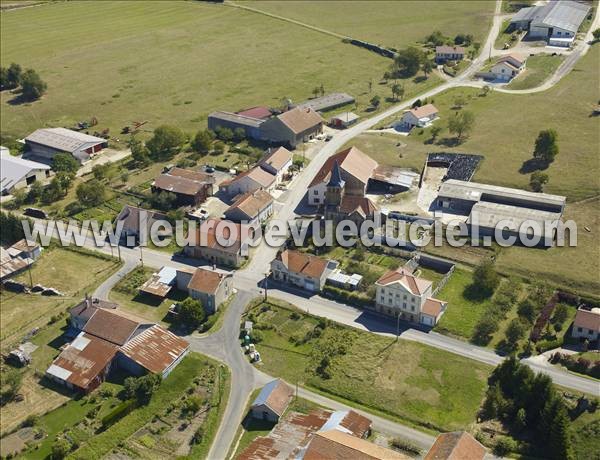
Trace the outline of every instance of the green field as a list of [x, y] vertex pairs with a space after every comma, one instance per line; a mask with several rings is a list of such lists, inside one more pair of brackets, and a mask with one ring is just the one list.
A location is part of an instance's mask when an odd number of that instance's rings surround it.
[[475, 327], [483, 315], [490, 304], [490, 299], [476, 300], [469, 298], [468, 292], [468, 288], [472, 283], [472, 273], [461, 269], [456, 269], [449, 280], [436, 297], [449, 303], [448, 307], [437, 326], [436, 330], [467, 339], [471, 339]]
[[[62, 292], [64, 296], [55, 297], [36, 294], [19, 294], [4, 290], [0, 295], [2, 307], [0, 314], [2, 348], [33, 328], [45, 325], [52, 316], [61, 314], [66, 308], [79, 302], [86, 293], [92, 293], [96, 285], [118, 268], [119, 264], [117, 260], [113, 260], [99, 255], [57, 247], [52, 247], [43, 251], [41, 256], [33, 265], [31, 271], [31, 278], [34, 284], [40, 284], [47, 287], [52, 287]], [[25, 271], [14, 278], [29, 285], [30, 281], [29, 271]]]
[[[256, 346], [261, 352], [262, 364], [259, 369], [272, 375], [281, 376], [289, 382], [297, 382], [334, 396], [419, 426], [444, 431], [463, 429], [473, 422], [480, 403], [483, 397], [490, 368], [454, 354], [438, 350], [413, 342], [384, 337], [341, 326], [300, 313], [293, 315], [294, 310], [278, 307], [271, 304], [266, 312], [261, 312], [261, 305], [253, 308], [250, 315], [263, 336], [263, 340]], [[328, 378], [316, 371], [319, 360], [315, 357], [315, 350], [334, 348], [341, 344], [346, 348], [345, 354], [329, 353]], [[323, 332], [316, 338], [319, 328]]]
[[[47, 94], [40, 100], [26, 105], [12, 105], [13, 94], [3, 91], [1, 129], [4, 134], [22, 136], [41, 126], [70, 126], [79, 121], [97, 117], [99, 124], [95, 129], [109, 128], [113, 138], [122, 138], [120, 130], [134, 121], [149, 121], [141, 130], [144, 137], [159, 124], [172, 123], [190, 132], [205, 127], [206, 116], [215, 109], [234, 110], [257, 105], [279, 106], [283, 97], [298, 101], [311, 97], [313, 88], [322, 84], [326, 91], [345, 91], [357, 97], [357, 112], [365, 113], [372, 95], [382, 95], [382, 107], [391, 104], [384, 99], [391, 96], [390, 86], [376, 84], [390, 64], [389, 59], [344, 43], [340, 39], [262, 15], [227, 6], [184, 1], [128, 2], [74, 2], [57, 3], [1, 13], [2, 65], [6, 66], [14, 61], [37, 70], [48, 85]], [[405, 80], [406, 97], [432, 87], [441, 80], [432, 74], [427, 81], [420, 83]], [[420, 34], [441, 26], [434, 21], [419, 24]], [[459, 16], [470, 22], [473, 18], [458, 12], [446, 20], [451, 23]], [[431, 8], [423, 7], [420, 14], [424, 16]], [[482, 21], [482, 31], [488, 22]], [[369, 82], [374, 84], [369, 94]]]
[[289, 18], [339, 34], [389, 47], [401, 48], [422, 40], [434, 30], [440, 30], [444, 35], [452, 37], [459, 33], [472, 34], [475, 41], [483, 42], [489, 29], [494, 6], [493, 2], [479, 1], [460, 2], [456, 1], [430, 1], [426, 2], [412, 1], [369, 1], [365, 2], [343, 1], [283, 1], [260, 0], [240, 3], [284, 17]]
[[558, 67], [564, 60], [564, 56], [558, 55], [554, 56], [546, 54], [538, 54], [527, 59], [526, 70], [511, 82], [506, 88], [517, 90], [527, 89], [536, 87], [540, 85], [555, 72]]
[[[600, 75], [597, 71], [600, 61], [600, 45], [595, 45], [576, 65], [572, 72], [548, 91], [529, 94], [505, 94], [493, 91], [485, 97], [481, 97], [481, 90], [470, 88], [453, 89], [437, 95], [430, 100], [440, 111], [441, 119], [434, 123], [444, 128], [435, 144], [425, 143], [431, 138], [430, 129], [416, 130], [408, 137], [399, 136], [389, 139], [389, 163], [409, 167], [419, 162], [414, 158], [421, 154], [425, 159], [425, 153], [442, 151], [476, 153], [485, 157], [474, 177], [474, 181], [528, 189], [529, 175], [518, 172], [524, 162], [532, 157], [535, 140], [540, 130], [551, 128], [557, 130], [560, 152], [556, 159], [545, 172], [549, 175], [549, 182], [545, 188], [545, 192], [564, 195], [572, 202], [597, 195], [600, 188], [600, 179], [597, 166], [599, 136], [597, 119], [590, 115], [600, 97]], [[474, 130], [466, 141], [458, 146], [447, 145], [451, 137], [447, 130], [447, 119], [454, 111], [454, 101], [459, 96], [465, 97], [467, 104], [463, 110], [472, 111], [476, 117]], [[398, 141], [408, 144], [400, 149], [394, 149]], [[401, 151], [405, 160], [398, 158], [396, 151]], [[391, 123], [393, 119], [388, 119], [382, 125]], [[378, 161], [385, 163], [385, 156]]]

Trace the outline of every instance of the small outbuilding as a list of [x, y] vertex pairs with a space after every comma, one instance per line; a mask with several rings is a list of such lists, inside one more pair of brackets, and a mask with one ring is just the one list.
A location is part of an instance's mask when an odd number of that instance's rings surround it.
[[253, 418], [267, 421], [277, 423], [279, 419], [284, 413], [290, 403], [293, 392], [292, 388], [280, 379], [277, 379], [270, 382], [263, 387], [258, 396], [252, 404], [251, 409], [251, 414]]
[[330, 126], [337, 128], [347, 128], [352, 125], [356, 123], [360, 117], [352, 112], [344, 112], [330, 118]]

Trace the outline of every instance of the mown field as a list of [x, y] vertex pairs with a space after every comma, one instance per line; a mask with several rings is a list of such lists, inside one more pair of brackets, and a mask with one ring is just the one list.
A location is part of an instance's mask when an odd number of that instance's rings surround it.
[[[9, 344], [33, 328], [45, 325], [51, 316], [60, 314], [68, 307], [78, 303], [87, 291], [91, 295], [96, 285], [118, 268], [120, 262], [96, 254], [56, 247], [52, 247], [43, 251], [41, 256], [33, 265], [31, 269], [31, 277], [33, 283], [55, 288], [65, 295], [57, 297], [42, 296], [38, 294], [19, 294], [3, 290], [0, 296], [2, 307], [0, 314], [2, 348]], [[14, 278], [29, 285], [31, 279], [27, 270]]]
[[[99, 124], [95, 129], [109, 128], [113, 137], [120, 138], [120, 130], [134, 121], [149, 121], [141, 130], [145, 135], [160, 124], [171, 123], [190, 131], [205, 127], [207, 114], [216, 109], [235, 110], [261, 104], [278, 107], [285, 96], [299, 102], [310, 97], [314, 88], [323, 84], [325, 91], [345, 91], [357, 97], [358, 111], [364, 113], [372, 96], [378, 94], [383, 98], [382, 107], [390, 104], [384, 100], [392, 96], [389, 87], [377, 83], [392, 61], [374, 53], [343, 43], [340, 39], [262, 15], [227, 6], [183, 1], [128, 2], [56, 2], [55, 3], [4, 12], [0, 15], [2, 46], [1, 64], [6, 66], [13, 62], [36, 69], [48, 85], [47, 94], [39, 101], [24, 105], [11, 105], [14, 95], [6, 91], [2, 93], [2, 133], [20, 137], [41, 126], [71, 126], [77, 121], [98, 117]], [[425, 82], [404, 81], [407, 96], [431, 87], [440, 81], [432, 74]], [[421, 22], [419, 36], [442, 26], [433, 19]], [[423, 17], [430, 11], [429, 6], [415, 7]], [[401, 36], [408, 32], [399, 27], [396, 32]], [[463, 12], [457, 12], [452, 18], [463, 17]], [[404, 15], [399, 9], [395, 17]]]
[[564, 61], [564, 56], [558, 55], [555, 56], [547, 54], [538, 54], [538, 55], [527, 58], [526, 70], [509, 84], [506, 88], [517, 90], [533, 88], [540, 85], [554, 73], [559, 66]]
[[270, 13], [289, 18], [346, 36], [390, 47], [401, 48], [421, 40], [433, 30], [439, 30], [447, 36], [453, 37], [459, 33], [473, 34], [475, 41], [483, 41], [488, 31], [494, 9], [494, 2], [478, 1], [461, 2], [457, 1], [430, 1], [426, 2], [412, 1], [366, 1], [362, 2], [348, 1], [303, 1], [260, 0], [239, 2]]
[[[263, 361], [260, 369], [272, 375], [280, 376], [291, 382], [298, 382], [326, 393], [367, 407], [412, 424], [433, 429], [446, 431], [465, 428], [473, 421], [483, 397], [490, 368], [459, 356], [412, 342], [379, 336], [345, 327], [298, 312], [293, 309], [261, 304], [251, 310], [248, 317], [253, 319], [262, 336], [262, 341], [257, 345]], [[328, 357], [323, 361], [321, 353]]]

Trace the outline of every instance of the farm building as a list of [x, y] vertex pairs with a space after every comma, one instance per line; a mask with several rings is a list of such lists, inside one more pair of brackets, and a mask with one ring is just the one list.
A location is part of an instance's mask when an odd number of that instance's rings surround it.
[[309, 108], [318, 112], [332, 110], [355, 102], [355, 98], [345, 93], [332, 93], [323, 96], [310, 99], [297, 105], [297, 107], [304, 108]]
[[281, 145], [285, 145], [293, 149], [298, 145], [314, 138], [322, 132], [323, 124], [323, 119], [313, 108], [305, 108], [297, 107], [266, 120], [261, 126], [262, 138], [270, 142]]
[[321, 290], [325, 284], [327, 278], [330, 273], [337, 268], [338, 262], [331, 260], [327, 260], [308, 254], [298, 251], [286, 249], [282, 252], [278, 253], [277, 257], [271, 262], [271, 269], [274, 280], [289, 284], [311, 292], [317, 292]]
[[399, 124], [404, 129], [410, 130], [415, 127], [424, 128], [430, 126], [433, 121], [438, 118], [438, 109], [432, 104], [425, 104], [427, 105], [413, 108], [403, 113]]
[[530, 38], [539, 38], [547, 40], [549, 45], [554, 46], [562, 46], [567, 47], [572, 44], [581, 25], [590, 11], [590, 5], [580, 2], [566, 0], [550, 1], [544, 5], [534, 6], [520, 9], [511, 19], [512, 28], [527, 31]]
[[241, 113], [235, 113], [223, 111], [216, 111], [208, 115], [208, 128], [214, 131], [220, 128], [227, 128], [233, 131], [239, 128], [243, 129], [247, 138], [257, 140], [262, 140], [261, 127], [265, 120], [262, 118], [258, 118], [253, 116], [245, 115]]
[[35, 131], [24, 139], [28, 150], [26, 155], [29, 156], [52, 161], [55, 154], [64, 152], [70, 153], [81, 163], [87, 162], [93, 156], [108, 146], [107, 140], [102, 138], [63, 128], [43, 128]]
[[267, 220], [273, 214], [273, 198], [269, 193], [263, 190], [257, 190], [257, 191], [244, 194], [238, 197], [236, 200], [224, 213], [226, 219], [235, 222], [243, 222], [251, 225], [256, 223], [261, 224]]
[[82, 303], [70, 310], [70, 325], [77, 330], [77, 337], [64, 348], [46, 371], [46, 376], [51, 380], [83, 393], [90, 392], [102, 383], [114, 365], [135, 375], [150, 373], [160, 374], [164, 379], [189, 351], [189, 343], [155, 324], [146, 322], [114, 308], [114, 304], [90, 301], [87, 297]]
[[190, 296], [195, 299], [200, 301], [208, 314], [212, 314], [216, 312], [220, 305], [233, 293], [232, 275], [226, 272], [205, 268], [197, 268], [191, 278], [187, 286], [187, 290]]
[[410, 460], [408, 456], [366, 440], [351, 435], [339, 430], [334, 429], [327, 431], [319, 431], [313, 436], [308, 445], [298, 458], [305, 460], [333, 460], [342, 459], [387, 460]]
[[[555, 236], [555, 229], [545, 224], [560, 220], [566, 201], [566, 197], [515, 189], [450, 179], [442, 184], [438, 193], [437, 204], [442, 210], [447, 210], [453, 213], [469, 216], [467, 220], [471, 232], [477, 231], [482, 236], [493, 235], [497, 224], [509, 222], [512, 228], [503, 230], [504, 237], [512, 236], [528, 238], [535, 235], [541, 238], [540, 245], [552, 246]], [[531, 221], [539, 224], [539, 229], [534, 231], [528, 225]]]
[[290, 402], [293, 393], [292, 388], [280, 379], [277, 379], [270, 382], [263, 387], [257, 397], [253, 402], [250, 410], [253, 418], [276, 423], [286, 410]]
[[0, 192], [3, 196], [9, 194], [16, 190], [24, 189], [35, 182], [43, 182], [49, 177], [51, 168], [46, 164], [24, 159], [20, 157], [11, 156], [8, 152], [3, 151], [0, 155]]
[[263, 159], [259, 162], [259, 166], [270, 174], [275, 175], [277, 183], [281, 182], [286, 174], [288, 173], [289, 169], [292, 165], [292, 154], [284, 147], [280, 147], [276, 149], [269, 149]]
[[259, 166], [257, 166], [249, 170], [241, 173], [231, 179], [222, 182], [219, 186], [219, 191], [228, 197], [233, 198], [241, 194], [251, 193], [260, 190], [264, 190], [268, 192], [272, 190], [276, 183], [276, 175]]
[[36, 243], [32, 243], [23, 238], [9, 247], [0, 247], [0, 281], [2, 281], [21, 272], [31, 265], [34, 261], [38, 259], [41, 254], [42, 249], [41, 246]]
[[352, 112], [344, 112], [334, 116], [330, 118], [330, 126], [337, 128], [347, 128], [352, 125], [356, 123], [360, 117]]
[[452, 60], [453, 61], [463, 60], [465, 56], [465, 47], [455, 46], [441, 45], [443, 46], [436, 46], [435, 50], [436, 58], [436, 62], [441, 63]]
[[167, 172], [157, 177], [152, 186], [152, 191], [164, 191], [174, 193], [177, 198], [176, 202], [177, 206], [197, 206], [204, 202], [207, 198], [213, 194], [214, 177], [205, 173], [175, 167]]
[[266, 119], [272, 116], [273, 112], [269, 108], [262, 106], [257, 106], [249, 108], [236, 112], [237, 115], [260, 119]]
[[139, 290], [140, 294], [145, 294], [163, 298], [167, 296], [167, 295], [176, 284], [177, 272], [175, 268], [166, 266], [161, 268], [158, 272], [152, 274], [150, 278], [140, 286]]

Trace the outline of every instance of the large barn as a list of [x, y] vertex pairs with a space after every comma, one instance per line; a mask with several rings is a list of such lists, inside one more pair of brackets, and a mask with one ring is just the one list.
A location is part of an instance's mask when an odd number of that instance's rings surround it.
[[28, 149], [28, 155], [42, 159], [52, 160], [57, 153], [70, 153], [81, 163], [88, 161], [92, 156], [108, 146], [107, 140], [102, 138], [63, 128], [43, 128], [35, 131], [25, 138], [25, 143]]

